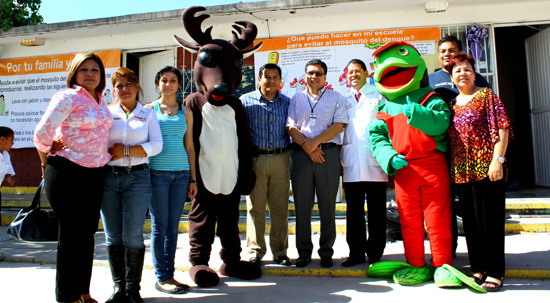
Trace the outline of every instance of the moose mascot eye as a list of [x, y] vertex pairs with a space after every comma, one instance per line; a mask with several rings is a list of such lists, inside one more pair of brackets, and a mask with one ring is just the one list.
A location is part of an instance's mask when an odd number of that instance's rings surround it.
[[198, 57], [198, 61], [201, 65], [206, 66], [210, 65], [212, 61], [212, 57], [210, 52], [208, 49], [204, 49], [200, 51]]
[[235, 62], [235, 66], [237, 69], [241, 69], [243, 64], [243, 59], [241, 58], [236, 58], [234, 64]]

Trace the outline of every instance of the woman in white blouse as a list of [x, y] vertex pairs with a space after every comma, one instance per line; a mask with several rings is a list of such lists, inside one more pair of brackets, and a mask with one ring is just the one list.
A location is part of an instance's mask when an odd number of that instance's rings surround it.
[[105, 183], [101, 213], [106, 235], [107, 250], [114, 286], [114, 294], [105, 302], [143, 302], [139, 292], [145, 249], [143, 235], [143, 227], [152, 192], [150, 176], [148, 165], [148, 157], [153, 156], [161, 152], [163, 143], [160, 127], [154, 110], [143, 107], [138, 101], [138, 93], [142, 91], [135, 73], [128, 68], [122, 67], [114, 72], [111, 80], [114, 88], [113, 93], [116, 100], [114, 105], [109, 106], [114, 122], [109, 134], [109, 152], [112, 157], [106, 168], [105, 177]]

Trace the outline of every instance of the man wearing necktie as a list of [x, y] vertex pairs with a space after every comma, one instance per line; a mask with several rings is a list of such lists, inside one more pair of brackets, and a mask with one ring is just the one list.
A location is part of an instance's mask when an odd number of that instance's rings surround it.
[[[349, 249], [349, 257], [342, 263], [342, 267], [349, 267], [366, 262], [365, 253], [371, 263], [379, 262], [385, 249], [386, 237], [386, 183], [389, 178], [372, 155], [368, 130], [370, 121], [375, 118], [379, 102], [383, 97], [377, 91], [375, 85], [366, 83], [368, 73], [365, 63], [358, 59], [352, 59], [347, 66], [347, 80], [351, 87], [350, 91], [345, 95], [346, 101], [346, 108], [349, 122], [344, 131], [343, 144], [340, 157], [343, 168], [343, 184], [347, 206], [346, 219], [346, 236]], [[368, 241], [366, 227], [364, 205], [367, 198], [368, 234]]]

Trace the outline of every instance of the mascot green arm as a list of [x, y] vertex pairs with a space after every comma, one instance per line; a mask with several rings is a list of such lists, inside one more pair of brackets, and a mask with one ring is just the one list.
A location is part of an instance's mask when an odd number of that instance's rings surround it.
[[414, 103], [412, 109], [411, 116], [408, 120], [408, 124], [430, 136], [436, 136], [446, 134], [450, 121], [450, 111], [446, 103], [437, 95], [431, 97], [423, 106], [417, 103], [427, 92], [431, 91], [431, 88], [427, 87], [418, 90], [408, 95], [413, 95], [411, 99]]
[[389, 175], [393, 175], [398, 171], [391, 165], [393, 157], [400, 155], [392, 148], [391, 140], [389, 136], [389, 132], [386, 124], [383, 120], [373, 119], [369, 125], [369, 131], [370, 141], [372, 149], [373, 155], [384, 171]]

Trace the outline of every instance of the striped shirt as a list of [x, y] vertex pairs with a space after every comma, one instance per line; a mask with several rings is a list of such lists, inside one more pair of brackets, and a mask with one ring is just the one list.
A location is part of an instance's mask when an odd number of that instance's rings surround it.
[[248, 125], [251, 137], [252, 143], [260, 149], [283, 148], [289, 145], [290, 141], [285, 125], [288, 115], [288, 110], [290, 99], [283, 94], [279, 93], [271, 101], [264, 97], [258, 88], [258, 90], [242, 95], [240, 98], [246, 113]]
[[179, 111], [176, 116], [167, 116], [162, 113], [158, 104], [158, 101], [153, 101], [154, 108], [159, 122], [163, 140], [163, 147], [161, 152], [155, 156], [149, 158], [149, 165], [151, 169], [165, 171], [173, 171], [190, 170], [187, 155], [184, 145], [184, 136], [187, 129], [186, 118], [183, 109]]
[[[314, 138], [321, 134], [335, 123], [339, 123], [348, 124], [348, 118], [345, 106], [345, 99], [340, 93], [324, 88], [320, 91], [318, 96], [313, 96], [307, 89], [294, 95], [290, 102], [287, 123], [287, 127], [296, 127], [308, 138]], [[341, 135], [337, 135], [326, 142], [342, 144]]]

